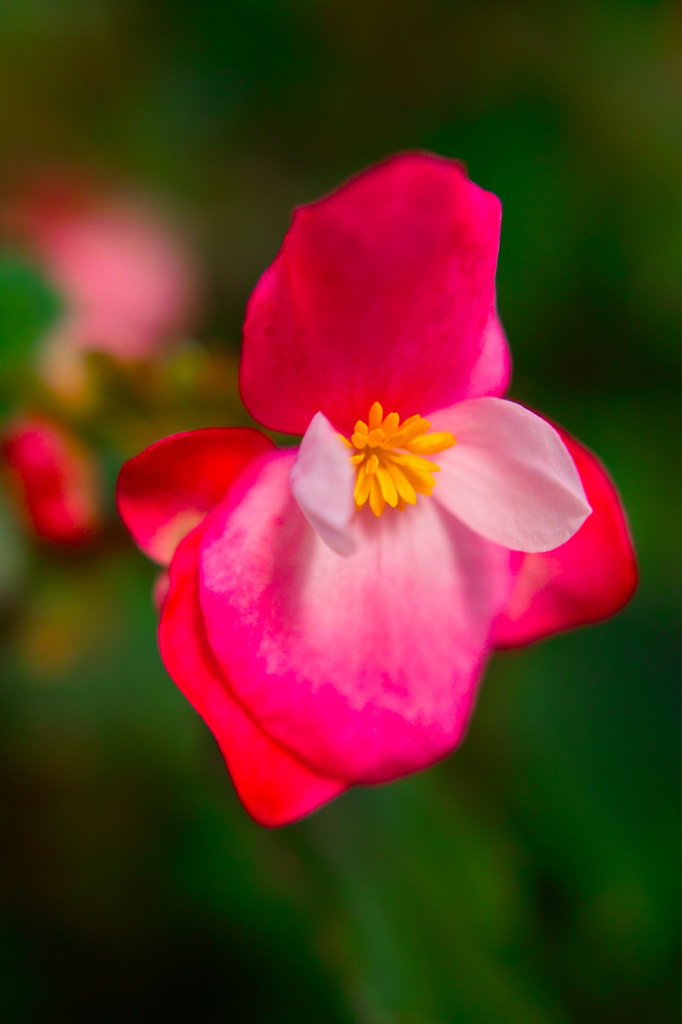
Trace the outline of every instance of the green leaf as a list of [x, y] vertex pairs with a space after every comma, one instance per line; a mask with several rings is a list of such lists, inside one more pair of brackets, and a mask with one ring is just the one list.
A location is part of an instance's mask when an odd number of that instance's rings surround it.
[[16, 389], [31, 372], [42, 341], [50, 327], [57, 321], [61, 310], [59, 299], [38, 271], [27, 262], [6, 254], [0, 256], [0, 388], [6, 392], [8, 388]]

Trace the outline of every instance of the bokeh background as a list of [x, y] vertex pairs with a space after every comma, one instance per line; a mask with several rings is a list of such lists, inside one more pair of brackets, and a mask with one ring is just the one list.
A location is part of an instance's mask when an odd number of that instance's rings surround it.
[[[598, 1024], [679, 1021], [682, 894], [679, 758], [682, 292], [682, 11], [678, 2], [369, 0], [2, 0], [0, 10], [0, 403], [3, 432], [36, 415], [63, 439], [85, 517], [84, 535], [64, 543], [42, 535], [20, 504], [21, 479], [6, 472], [0, 487], [0, 1017], [9, 1024], [87, 1021], [302, 1022], [377, 1024]], [[348, 175], [389, 153], [416, 146], [464, 159], [474, 180], [501, 196], [504, 209], [498, 301], [515, 357], [512, 397], [545, 411], [601, 454], [623, 493], [640, 559], [641, 584], [633, 603], [614, 620], [492, 660], [468, 738], [447, 762], [390, 786], [354, 791], [309, 819], [279, 832], [260, 829], [240, 808], [210, 733], [165, 675], [157, 653], [152, 592], [156, 571], [130, 543], [114, 515], [113, 484], [121, 462], [164, 433], [198, 426], [246, 422], [234, 384], [241, 323], [249, 291], [280, 245], [293, 205], [318, 197]], [[64, 193], [125, 197], [143, 207], [182, 246], [193, 300], [163, 324], [144, 355], [61, 348], [70, 296], [38, 243], [27, 211], [38, 196]], [[34, 446], [28, 461], [46, 487], [45, 447]]]

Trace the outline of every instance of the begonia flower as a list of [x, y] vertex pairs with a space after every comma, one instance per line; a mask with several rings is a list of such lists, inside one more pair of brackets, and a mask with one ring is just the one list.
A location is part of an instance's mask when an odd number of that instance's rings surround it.
[[79, 546], [91, 540], [100, 528], [101, 488], [96, 464], [90, 452], [75, 435], [65, 427], [42, 416], [26, 415], [5, 426], [0, 439], [0, 469], [27, 528], [43, 541], [60, 545]]
[[459, 164], [426, 154], [405, 154], [372, 168], [320, 201], [298, 209], [281, 250], [251, 296], [245, 322], [240, 384], [243, 401], [259, 423], [275, 431], [304, 435], [299, 447], [279, 450], [257, 429], [200, 430], [163, 439], [123, 466], [118, 495], [120, 511], [138, 545], [171, 570], [160, 618], [160, 651], [169, 673], [215, 733], [242, 802], [259, 823], [276, 826], [297, 819], [352, 785], [381, 783], [429, 765], [450, 753], [464, 736], [485, 662], [493, 646], [510, 646], [610, 614], [626, 601], [635, 584], [633, 553], [617, 494], [596, 459], [538, 415], [502, 397], [508, 384], [511, 360], [495, 306], [495, 273], [501, 216], [499, 199], [473, 184]]

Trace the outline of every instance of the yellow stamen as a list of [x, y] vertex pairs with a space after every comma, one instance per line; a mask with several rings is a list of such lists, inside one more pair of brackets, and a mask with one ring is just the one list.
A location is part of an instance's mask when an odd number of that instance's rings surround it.
[[383, 419], [383, 409], [380, 403], [377, 401], [371, 406], [368, 419], [369, 429], [371, 431], [381, 426]]
[[371, 509], [377, 517], [381, 515], [384, 510], [386, 503], [377, 479], [374, 475], [371, 479], [371, 484], [369, 496], [369, 501]]
[[357, 473], [354, 495], [355, 501], [358, 508], [362, 507], [366, 502], [369, 496], [373, 477], [369, 476], [366, 472]]
[[429, 434], [430, 422], [416, 414], [401, 423], [398, 413], [392, 412], [384, 417], [383, 406], [376, 401], [370, 409], [367, 422], [360, 420], [356, 422], [350, 442], [344, 436], [343, 441], [352, 452], [350, 458], [357, 471], [354, 495], [357, 509], [362, 508], [368, 501], [373, 514], [380, 517], [387, 505], [403, 511], [407, 504], [416, 504], [417, 494], [430, 495], [435, 483], [433, 476], [440, 468], [436, 463], [425, 458], [452, 447], [456, 439], [448, 432], [436, 432]]

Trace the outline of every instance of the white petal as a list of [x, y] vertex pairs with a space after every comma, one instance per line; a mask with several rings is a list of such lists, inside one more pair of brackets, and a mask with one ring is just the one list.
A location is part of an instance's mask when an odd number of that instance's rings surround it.
[[301, 443], [297, 456], [290, 473], [290, 483], [293, 494], [305, 517], [324, 542], [337, 554], [350, 555], [356, 549], [350, 525], [355, 512], [354, 491], [355, 472], [349, 457], [349, 452], [330, 423], [322, 413], [318, 412], [311, 421]]
[[516, 403], [492, 396], [463, 402], [429, 416], [434, 430], [452, 432], [457, 442], [454, 447], [436, 457], [442, 471], [437, 476], [433, 495], [443, 506], [484, 537], [513, 550], [539, 552], [551, 550], [563, 544], [574, 535], [591, 512], [575, 463], [556, 430], [543, 419]]

